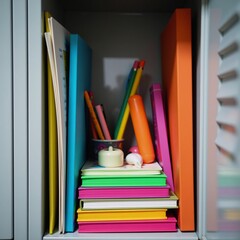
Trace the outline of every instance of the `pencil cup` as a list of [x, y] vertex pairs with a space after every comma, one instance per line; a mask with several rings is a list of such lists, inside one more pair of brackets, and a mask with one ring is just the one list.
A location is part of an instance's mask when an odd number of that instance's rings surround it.
[[98, 160], [98, 152], [102, 150], [103, 149], [107, 149], [111, 146], [118, 149], [123, 150], [123, 147], [124, 139], [117, 140], [119, 139], [106, 140], [96, 139], [92, 139], [93, 155], [94, 159], [97, 160]]

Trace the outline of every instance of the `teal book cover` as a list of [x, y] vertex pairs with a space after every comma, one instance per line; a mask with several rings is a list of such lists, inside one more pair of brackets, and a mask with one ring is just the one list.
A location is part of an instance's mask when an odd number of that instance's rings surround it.
[[75, 230], [76, 222], [77, 197], [78, 181], [80, 170], [86, 159], [86, 130], [85, 113], [84, 90], [90, 90], [91, 78], [92, 54], [91, 48], [88, 45], [78, 34], [70, 34], [70, 47], [69, 80], [69, 97], [68, 128], [67, 161], [66, 195], [66, 201], [65, 216], [66, 224], [65, 228], [66, 232], [72, 232]]

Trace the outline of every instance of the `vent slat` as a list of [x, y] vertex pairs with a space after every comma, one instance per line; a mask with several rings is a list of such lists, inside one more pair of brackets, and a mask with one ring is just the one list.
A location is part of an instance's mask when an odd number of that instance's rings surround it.
[[221, 106], [217, 115], [217, 116], [216, 120], [218, 124], [223, 124], [227, 125], [232, 126], [235, 128], [237, 128], [239, 125], [240, 119], [240, 115], [238, 110], [236, 106]]
[[220, 45], [220, 51], [219, 49], [218, 53], [222, 58], [227, 56], [237, 51], [238, 51], [239, 47], [238, 42], [233, 42], [225, 44], [225, 41], [224, 44], [223, 43], [221, 47]]
[[239, 77], [239, 73], [240, 59], [240, 49], [237, 50], [239, 51], [232, 52], [227, 58], [223, 58], [220, 64], [219, 68], [219, 72], [218, 76], [220, 80], [224, 80], [233, 79]]
[[219, 31], [222, 35], [226, 34], [226, 32], [230, 30], [235, 24], [239, 22], [239, 17], [238, 13], [236, 13], [234, 14], [223, 23], [219, 29]]
[[237, 79], [229, 81], [223, 81], [220, 86], [219, 90], [217, 94], [217, 99], [221, 102], [225, 101], [226, 100], [231, 100], [231, 101], [234, 105], [238, 102], [239, 94], [239, 88], [238, 83], [239, 85], [239, 80]]
[[236, 152], [238, 140], [238, 138], [237, 134], [231, 133], [228, 132], [223, 129], [219, 129], [216, 140], [215, 139], [215, 144], [221, 149], [228, 152], [234, 156], [236, 156]]

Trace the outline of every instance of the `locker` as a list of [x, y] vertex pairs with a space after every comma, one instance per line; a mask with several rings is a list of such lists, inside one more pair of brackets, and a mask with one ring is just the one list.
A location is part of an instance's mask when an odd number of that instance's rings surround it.
[[[1, 128], [1, 165], [0, 169], [1, 189], [5, 198], [0, 198], [1, 219], [0, 224], [0, 239], [149, 239], [240, 239], [239, 219], [240, 205], [238, 198], [240, 186], [236, 184], [239, 177], [240, 118], [239, 52], [240, 37], [239, 33], [240, 19], [240, 4], [233, 0], [227, 1], [221, 0], [183, 1], [123, 1], [95, 0], [91, 1], [19, 0], [4, 0], [0, 2], [1, 34], [6, 37], [1, 42], [1, 52], [6, 51], [0, 63], [4, 81], [0, 81], [1, 102], [0, 107], [3, 114]], [[93, 70], [92, 89], [97, 100], [107, 106], [106, 113], [110, 120], [110, 128], [113, 129], [118, 111], [117, 107], [124, 89], [123, 83], [127, 74], [126, 67], [135, 58], [145, 58], [146, 66], [139, 92], [143, 95], [148, 117], [151, 123], [151, 112], [150, 101], [146, 90], [152, 82], [162, 81], [160, 35], [176, 8], [191, 8], [192, 15], [193, 113], [193, 118], [195, 213], [195, 231], [188, 232], [162, 233], [81, 234], [76, 232], [65, 234], [48, 234], [47, 171], [47, 141], [46, 84], [45, 51], [43, 35], [43, 14], [46, 9], [68, 29], [83, 36], [93, 49]], [[128, 123], [125, 143], [130, 146], [134, 140], [132, 127]], [[110, 104], [108, 98], [115, 96]]]

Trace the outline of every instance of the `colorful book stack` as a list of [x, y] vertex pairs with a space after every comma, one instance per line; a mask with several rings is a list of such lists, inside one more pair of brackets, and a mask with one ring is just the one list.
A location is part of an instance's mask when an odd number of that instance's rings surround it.
[[174, 193], [170, 191], [170, 187], [165, 180], [167, 178], [158, 162], [143, 165], [141, 169], [133, 165], [125, 165], [121, 167], [111, 168], [106, 168], [98, 166], [96, 162], [87, 161], [81, 171], [82, 184], [79, 188], [79, 207], [77, 211], [78, 232], [150, 232], [173, 231], [177, 230], [176, 226], [177, 222], [175, 218], [171, 213], [171, 209], [175, 209], [179, 206], [177, 203], [178, 199]]

